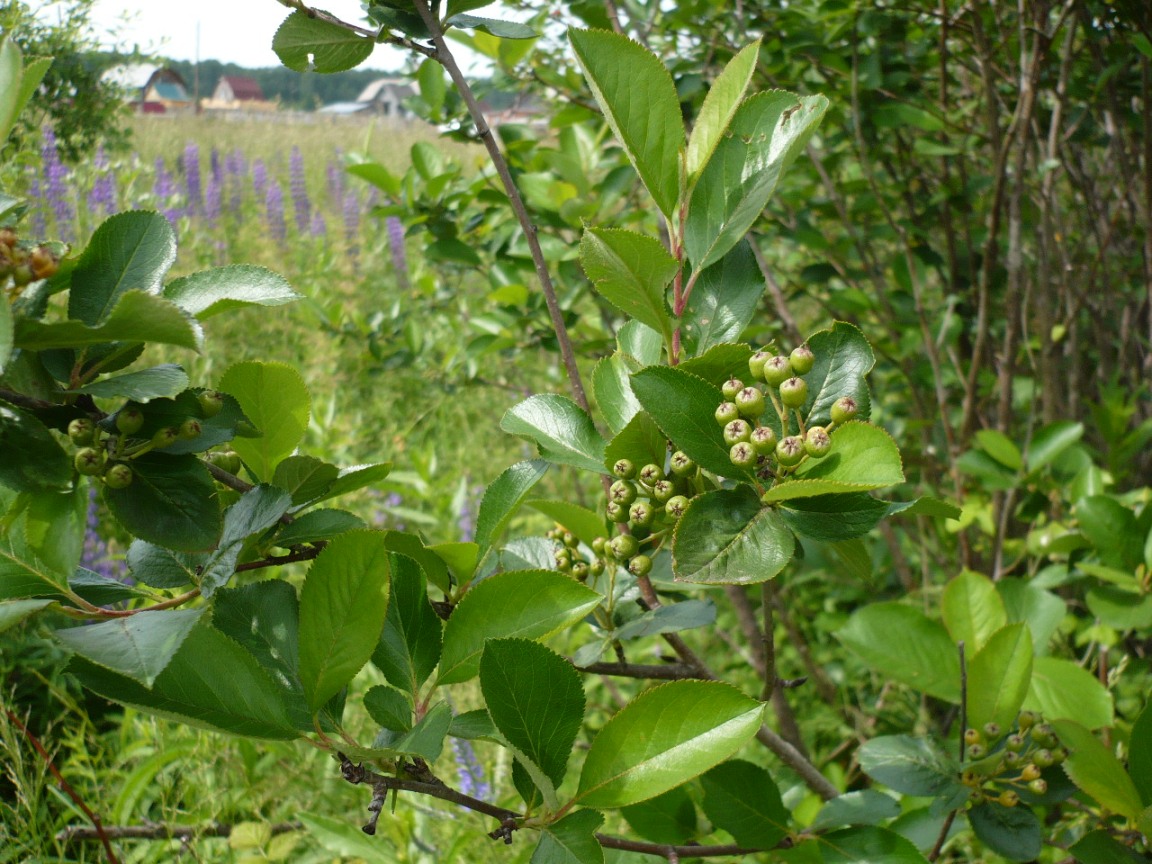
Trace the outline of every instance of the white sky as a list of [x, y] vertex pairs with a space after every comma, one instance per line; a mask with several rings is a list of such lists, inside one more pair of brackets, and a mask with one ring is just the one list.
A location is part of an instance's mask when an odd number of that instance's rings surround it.
[[[270, 47], [275, 30], [291, 11], [274, 0], [97, 0], [92, 17], [97, 36], [105, 47], [130, 50], [134, 46], [174, 60], [196, 60], [198, 31], [200, 59], [235, 63], [252, 68], [277, 66], [280, 62]], [[344, 20], [359, 24], [364, 22], [360, 0], [321, 0], [318, 6]], [[386, 46], [378, 46], [364, 67], [382, 69], [398, 69], [405, 59], [402, 53]], [[33, 5], [46, 20], [60, 13], [50, 2], [33, 0]]]

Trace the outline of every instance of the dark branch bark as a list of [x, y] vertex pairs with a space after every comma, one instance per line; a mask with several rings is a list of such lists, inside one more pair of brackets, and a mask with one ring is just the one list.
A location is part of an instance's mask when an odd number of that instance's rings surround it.
[[662, 664], [604, 663], [596, 663], [585, 666], [575, 668], [579, 671], [584, 673], [654, 680], [679, 680], [706, 677], [701, 675], [694, 668], [684, 664]]
[[[106, 837], [113, 839], [163, 840], [170, 839], [186, 840], [201, 837], [226, 838], [230, 836], [234, 826], [221, 823], [213, 823], [208, 825], [198, 826], [185, 826], [161, 824], [138, 826], [107, 826], [103, 829]], [[72, 826], [59, 832], [55, 838], [61, 842], [94, 840], [100, 838], [95, 828]], [[303, 822], [284, 822], [271, 825], [270, 829], [273, 836], [304, 829]]]

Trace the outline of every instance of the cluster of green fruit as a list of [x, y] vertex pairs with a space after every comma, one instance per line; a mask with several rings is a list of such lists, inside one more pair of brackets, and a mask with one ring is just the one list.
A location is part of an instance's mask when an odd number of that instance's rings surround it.
[[49, 278], [57, 272], [59, 265], [59, 256], [54, 248], [48, 245], [31, 246], [21, 241], [15, 231], [10, 228], [0, 228], [0, 288], [11, 291], [13, 296], [18, 296], [25, 286], [34, 281]]
[[1015, 729], [1007, 734], [997, 723], [989, 722], [982, 729], [970, 728], [964, 732], [966, 755], [971, 761], [962, 773], [961, 781], [972, 790], [971, 800], [975, 805], [985, 801], [993, 801], [1007, 807], [1013, 807], [1020, 802], [1019, 789], [1027, 789], [1032, 795], [1043, 796], [1048, 790], [1047, 782], [1041, 777], [1042, 769], [1063, 763], [1069, 753], [1060, 745], [1054, 730], [1033, 711], [1021, 711], [1017, 718]]
[[[787, 355], [776, 355], [758, 350], [748, 361], [753, 381], [749, 385], [736, 378], [728, 379], [721, 388], [725, 400], [715, 410], [715, 419], [721, 426], [731, 462], [739, 468], [761, 470], [779, 477], [794, 469], [806, 458], [821, 459], [830, 452], [832, 444], [830, 434], [834, 427], [857, 417], [858, 406], [852, 397], [841, 397], [831, 408], [831, 421], [828, 426], [805, 426], [801, 410], [808, 398], [808, 386], [803, 377], [814, 367], [816, 357], [807, 345], [802, 345]], [[770, 400], [780, 424], [780, 434], [771, 426], [760, 423]], [[796, 434], [791, 434], [791, 414], [796, 414]], [[776, 468], [772, 469], [770, 460], [775, 460]]]
[[[193, 417], [186, 418], [179, 426], [164, 426], [147, 438], [139, 435], [145, 424], [145, 414], [140, 405], [129, 401], [107, 421], [98, 424], [87, 418], [76, 418], [69, 423], [67, 431], [71, 441], [78, 448], [74, 456], [74, 466], [80, 474], [99, 478], [111, 489], [124, 489], [132, 483], [135, 476], [130, 461], [152, 451], [166, 449], [178, 441], [198, 438], [202, 433], [201, 421]], [[207, 390], [198, 394], [199, 407], [205, 418], [213, 417], [221, 411], [224, 405], [223, 395], [215, 391]], [[223, 458], [230, 454], [218, 454]]]

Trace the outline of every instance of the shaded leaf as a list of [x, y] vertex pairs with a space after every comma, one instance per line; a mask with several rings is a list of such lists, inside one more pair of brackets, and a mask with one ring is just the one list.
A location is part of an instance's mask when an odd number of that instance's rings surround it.
[[130, 616], [55, 631], [54, 635], [70, 650], [99, 665], [151, 688], [157, 677], [165, 669], [200, 617], [204, 609], [179, 609], [181, 610], [142, 611]]
[[202, 550], [214, 546], [221, 532], [221, 516], [214, 483], [203, 464], [195, 456], [149, 453], [132, 460], [134, 478], [130, 485], [122, 489], [114, 489], [105, 484], [103, 498], [113, 515], [127, 530], [138, 538], [166, 548], [184, 551]]
[[960, 672], [957, 648], [942, 625], [927, 618], [917, 609], [896, 602], [872, 604], [854, 612], [848, 623], [836, 633], [837, 638], [879, 673], [949, 702], [958, 702], [960, 694]]
[[415, 699], [425, 680], [431, 675], [440, 659], [442, 636], [442, 623], [429, 602], [423, 572], [415, 561], [406, 556], [393, 554], [392, 559], [391, 591], [384, 626], [372, 655], [372, 660], [390, 683]]
[[783, 803], [777, 786], [766, 770], [744, 760], [731, 760], [716, 766], [700, 777], [704, 792], [702, 808], [714, 825], [730, 833], [739, 845], [765, 849], [773, 848], [789, 831], [790, 815]]
[[738, 340], [757, 312], [761, 298], [766, 286], [748, 241], [742, 240], [719, 260], [700, 273], [689, 297], [683, 317], [683, 338], [692, 356], [698, 356], [714, 346]]
[[604, 821], [603, 815], [593, 810], [578, 810], [542, 828], [540, 839], [529, 864], [604, 864], [604, 854], [595, 834]]
[[900, 735], [878, 737], [868, 741], [857, 751], [861, 769], [875, 780], [902, 794], [917, 796], [943, 796], [952, 794], [959, 785], [959, 767], [932, 739]]
[[793, 535], [778, 511], [762, 506], [754, 490], [741, 484], [732, 490], [718, 490], [695, 497], [677, 524], [673, 540], [673, 574], [678, 581], [702, 583], [744, 584], [763, 582], [775, 577], [791, 560], [795, 545]]
[[1038, 817], [1027, 807], [1021, 804], [1011, 808], [992, 801], [987, 801], [968, 810], [969, 823], [977, 837], [993, 852], [1011, 861], [1031, 861], [1038, 857], [1042, 848], [1042, 830]]
[[303, 689], [299, 679], [299, 605], [295, 588], [287, 582], [273, 579], [218, 591], [213, 604], [212, 625], [246, 649], [282, 688], [299, 692]]

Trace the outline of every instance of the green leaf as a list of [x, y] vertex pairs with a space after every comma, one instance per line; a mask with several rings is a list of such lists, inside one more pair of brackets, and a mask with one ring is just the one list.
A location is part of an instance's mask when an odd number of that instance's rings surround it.
[[838, 542], [860, 537], [868, 533], [888, 512], [888, 504], [865, 493], [850, 493], [795, 498], [785, 502], [778, 511], [788, 526], [799, 535], [826, 542]]
[[203, 567], [200, 582], [202, 596], [209, 599], [217, 589], [225, 585], [233, 576], [240, 555], [248, 538], [263, 533], [273, 526], [287, 511], [291, 503], [288, 493], [278, 487], [261, 484], [244, 493], [235, 504], [228, 508], [224, 516], [223, 532], [217, 547]]
[[440, 756], [452, 719], [451, 709], [446, 702], [440, 702], [429, 710], [409, 731], [398, 736], [387, 730], [382, 730], [374, 742], [374, 747], [382, 747], [395, 752], [417, 756], [430, 763], [435, 761]]
[[977, 431], [974, 435], [975, 442], [983, 451], [1003, 466], [1013, 471], [1020, 471], [1024, 464], [1023, 457], [1018, 447], [1005, 435], [997, 430], [989, 429], [983, 429]]
[[901, 814], [900, 805], [894, 797], [872, 789], [864, 789], [843, 794], [826, 802], [808, 828], [813, 831], [853, 825], [875, 825], [895, 818]]
[[364, 531], [342, 535], [331, 541], [310, 568], [300, 595], [300, 674], [310, 710], [315, 713], [353, 678], [371, 656], [382, 631], [387, 611], [390, 562], [383, 533]]
[[722, 343], [713, 346], [702, 354], [679, 364], [681, 370], [695, 375], [714, 385], [721, 386], [731, 378], [747, 378], [749, 373], [748, 362], [752, 354], [751, 348], [745, 343]]
[[148, 688], [152, 687], [156, 679], [167, 666], [202, 614], [203, 608], [155, 611], [142, 611], [130, 616], [55, 631], [54, 635], [71, 651], [98, 665], [139, 682]]
[[767, 491], [763, 497], [766, 502], [781, 501], [819, 495], [866, 491], [901, 484], [904, 480], [901, 456], [895, 443], [887, 432], [879, 427], [859, 421], [852, 421], [836, 428], [832, 433], [832, 451], [821, 460], [808, 460], [801, 464], [793, 479], [779, 482]]
[[1070, 754], [1063, 764], [1064, 771], [1076, 786], [1094, 798], [1102, 806], [1134, 821], [1140, 816], [1144, 806], [1140, 795], [1133, 781], [1111, 750], [1102, 743], [1084, 726], [1071, 720], [1055, 720], [1050, 723]]
[[10, 38], [4, 38], [0, 43], [0, 144], [5, 143], [22, 107], [19, 99], [23, 74], [23, 57], [19, 46]]
[[976, 836], [993, 852], [1011, 861], [1025, 862], [1034, 860], [1039, 856], [1042, 848], [1042, 828], [1036, 815], [1026, 806], [1006, 807], [996, 802], [987, 801], [967, 811], [969, 822]]
[[881, 674], [946, 701], [958, 703], [960, 695], [960, 670], [957, 649], [942, 624], [930, 620], [915, 608], [894, 602], [871, 604], [855, 612], [846, 626], [836, 633], [837, 638]]
[[709, 600], [694, 600], [690, 599], [652, 609], [643, 613], [612, 632], [612, 637], [617, 640], [624, 641], [670, 632], [676, 632], [709, 625], [715, 622], [717, 613], [715, 605]]
[[1085, 598], [1089, 610], [1102, 624], [1120, 630], [1140, 630], [1152, 627], [1152, 595], [1134, 592], [1110, 585], [1095, 587], [1088, 591]]
[[343, 27], [320, 18], [314, 18], [301, 11], [295, 11], [281, 25], [274, 36], [272, 47], [283, 64], [294, 71], [328, 73], [340, 72], [352, 69], [367, 59], [373, 51], [374, 42]]
[[215, 485], [203, 464], [195, 456], [149, 453], [132, 460], [134, 479], [128, 487], [116, 490], [105, 484], [103, 498], [113, 515], [129, 532], [138, 538], [166, 548], [184, 551], [202, 550], [214, 546], [221, 532], [221, 518]]
[[14, 349], [14, 325], [11, 304], [6, 301], [0, 304], [0, 375], [3, 374]]
[[506, 470], [486, 488], [478, 510], [475, 539], [481, 550], [486, 550], [497, 541], [531, 490], [547, 471], [549, 466], [547, 462], [538, 459], [517, 463]]
[[622, 430], [607, 443], [604, 464], [610, 471], [617, 461], [624, 459], [632, 461], [638, 470], [648, 463], [656, 464], [663, 468], [667, 454], [667, 441], [658, 426], [646, 412], [641, 411], [633, 416]]
[[326, 495], [339, 475], [339, 471], [336, 466], [311, 456], [298, 455], [287, 457], [276, 466], [271, 482], [291, 495], [292, 506], [298, 507]]
[[446, 13], [449, 17], [491, 5], [496, 0], [448, 0]]
[[369, 486], [386, 478], [390, 473], [393, 466], [392, 462], [383, 462], [352, 466], [340, 470], [336, 480], [326, 492], [313, 503], [332, 499]]
[[1134, 570], [1143, 559], [1143, 532], [1138, 530], [1134, 512], [1109, 495], [1092, 495], [1082, 499], [1075, 505], [1075, 514], [1079, 522], [1080, 529], [1096, 549], [1105, 565], [1124, 570]]
[[1081, 439], [1085, 430], [1082, 423], [1070, 421], [1057, 421], [1046, 425], [1037, 430], [1029, 443], [1025, 459], [1029, 473], [1035, 472], [1048, 465], [1069, 447]]
[[534, 499], [525, 503], [552, 519], [590, 548], [596, 537], [607, 535], [604, 518], [582, 506], [564, 501]]
[[748, 584], [763, 582], [775, 577], [791, 560], [795, 546], [794, 537], [778, 511], [762, 506], [754, 490], [741, 484], [732, 490], [718, 490], [695, 497], [677, 524], [673, 540], [673, 572], [676, 580], [699, 583]]
[[56, 601], [49, 599], [20, 599], [18, 600], [6, 600], [0, 601], [0, 634]]
[[569, 39], [591, 89], [610, 127], [623, 145], [626, 154], [661, 211], [667, 218], [672, 218], [677, 206], [680, 183], [680, 151], [686, 141], [679, 101], [672, 78], [659, 60], [651, 52], [624, 36], [612, 32], [569, 28]]
[[497, 740], [499, 736], [486, 709], [479, 709], [470, 711], [454, 716], [449, 730], [452, 736], [468, 740], [476, 740], [480, 739]]
[[894, 502], [889, 505], [887, 513], [888, 517], [900, 515], [906, 516], [921, 515], [937, 518], [959, 520], [962, 514], [962, 509], [949, 501], [929, 496], [925, 496], [910, 501], [900, 502]]
[[449, 593], [451, 586], [451, 579], [448, 568], [443, 560], [432, 548], [425, 546], [421, 537], [410, 533], [390, 530], [384, 532], [386, 548], [390, 551], [404, 555], [416, 561], [423, 569], [429, 581], [445, 593]]
[[941, 603], [942, 618], [954, 643], [964, 642], [969, 656], [974, 656], [993, 634], [1008, 623], [1005, 607], [994, 583], [987, 577], [969, 570], [964, 570], [948, 582], [944, 590]]
[[0, 600], [6, 600], [39, 596], [56, 596], [66, 591], [71, 571], [57, 569], [58, 556], [44, 553], [28, 535], [29, 507], [21, 512], [4, 516], [4, 530], [0, 530]]
[[685, 786], [681, 785], [655, 797], [636, 804], [621, 808], [621, 815], [633, 831], [642, 838], [651, 842], [670, 845], [683, 845], [696, 837], [699, 829], [696, 807]]
[[163, 364], [151, 368], [99, 380], [69, 393], [84, 393], [95, 397], [110, 398], [120, 397], [143, 403], [155, 398], [176, 396], [188, 387], [189, 379], [183, 368], [176, 364]]
[[696, 376], [673, 367], [651, 366], [633, 375], [631, 381], [633, 391], [641, 404], [673, 444], [705, 469], [721, 476], [736, 477], [746, 473], [734, 466], [729, 457], [729, 447], [724, 444], [721, 427], [714, 421], [715, 408], [723, 399], [720, 389]]
[[0, 451], [5, 455], [0, 461], [0, 484], [17, 491], [36, 492], [67, 488], [71, 484], [73, 471], [72, 461], [46, 426], [37, 418], [26, 412], [0, 405]]
[[259, 438], [238, 438], [233, 443], [233, 447], [253, 474], [260, 479], [270, 479], [277, 464], [292, 452], [302, 439], [308, 427], [310, 412], [310, 398], [307, 387], [298, 371], [287, 364], [249, 361], [233, 365], [221, 376], [219, 388], [236, 398], [244, 413], [261, 433]]
[[656, 238], [621, 229], [599, 229], [588, 227], [584, 232], [580, 246], [580, 256], [583, 269], [600, 294], [622, 313], [662, 333], [667, 344], [671, 343], [672, 331], [670, 317], [665, 298], [667, 287], [679, 269], [679, 264]]
[[927, 864], [927, 860], [910, 841], [890, 830], [874, 826], [850, 827], [818, 838], [824, 864], [921, 864]]
[[585, 697], [580, 675], [568, 661], [538, 643], [523, 639], [490, 639], [485, 646], [479, 664], [480, 685], [491, 719], [508, 743], [540, 770], [557, 787], [562, 782], [576, 737], [584, 717]]
[[153, 295], [159, 294], [162, 286], [161, 280], [176, 259], [176, 238], [170, 223], [161, 213], [147, 211], [133, 211], [114, 215], [98, 226], [72, 272], [69, 296], [68, 316], [92, 327], [109, 320], [114, 309], [130, 289]]
[[444, 67], [434, 59], [430, 57], [420, 63], [416, 75], [419, 96], [427, 105], [434, 120], [442, 119], [443, 106], [447, 94]]
[[212, 625], [247, 650], [281, 688], [303, 693], [299, 675], [299, 604], [295, 588], [287, 582], [271, 579], [233, 588], [222, 589], [216, 593], [213, 604]]
[[868, 547], [860, 537], [847, 540], [829, 543], [828, 547], [833, 556], [835, 561], [846, 573], [863, 582], [869, 583], [873, 575], [873, 565]]
[[322, 845], [329, 852], [340, 857], [371, 861], [380, 857], [380, 844], [377, 839], [364, 834], [360, 828], [343, 818], [334, 818], [316, 813], [305, 812], [300, 814], [300, 819], [310, 836]]
[[128, 342], [150, 342], [173, 345], [197, 351], [201, 348], [202, 332], [197, 323], [180, 308], [166, 299], [137, 290], [127, 290], [117, 294], [115, 306], [98, 326], [91, 326], [80, 320], [71, 320], [54, 323], [47, 323], [27, 317], [19, 318], [16, 323], [15, 345], [32, 351], [56, 348], [75, 348], [117, 341]]
[[1017, 623], [1003, 627], [990, 637], [987, 642], [971, 659], [968, 666], [968, 716], [970, 726], [980, 729], [990, 722], [998, 723], [1002, 729], [1010, 729], [1028, 693], [1032, 674], [1033, 654], [1031, 632], [1025, 624]]
[[272, 681], [249, 653], [216, 629], [202, 623], [192, 630], [150, 690], [134, 680], [109, 671], [80, 657], [74, 657], [67, 668], [85, 687], [110, 700], [137, 707], [147, 712], [196, 726], [256, 738], [291, 739], [298, 735], [290, 719], [286, 692]]
[[280, 530], [275, 537], [277, 545], [287, 547], [307, 542], [313, 543], [324, 540], [328, 540], [341, 534], [366, 527], [365, 522], [354, 514], [342, 510], [322, 508], [303, 513], [291, 523]]
[[1005, 578], [996, 583], [996, 589], [1002, 600], [1008, 623], [1025, 622], [1031, 630], [1034, 649], [1037, 655], [1046, 654], [1048, 645], [1063, 619], [1066, 612], [1066, 603], [1061, 598], [1023, 578]]
[[1023, 704], [1023, 708], [1040, 712], [1048, 722], [1064, 719], [1074, 720], [1090, 729], [1111, 726], [1113, 722], [1113, 701], [1111, 695], [1095, 676], [1071, 661], [1052, 657], [1039, 657], [1034, 660], [1031, 686], [1028, 696]]
[[747, 233], [766, 207], [783, 172], [800, 153], [824, 116], [829, 103], [824, 96], [801, 97], [782, 91], [769, 91], [755, 94], [744, 101], [734, 115], [692, 193], [685, 231], [685, 248], [696, 272], [719, 260]]
[[1128, 771], [1138, 790], [1144, 806], [1152, 806], [1152, 704], [1147, 702], [1133, 726], [1129, 741], [1129, 754]]
[[550, 462], [569, 465], [604, 474], [603, 456], [606, 443], [595, 427], [590, 417], [569, 398], [554, 394], [539, 394], [528, 398], [507, 411], [500, 423], [500, 428], [507, 433], [531, 440], [537, 444], [543, 457]]
[[603, 815], [593, 810], [578, 810], [541, 829], [541, 836], [530, 860], [530, 864], [604, 864], [603, 849], [596, 837], [596, 832], [604, 821]]
[[373, 720], [386, 730], [403, 733], [412, 729], [413, 705], [409, 696], [394, 688], [386, 685], [377, 685], [370, 688], [364, 695], [364, 706]]
[[27, 506], [23, 509], [22, 518], [11, 529], [23, 531], [23, 538], [33, 555], [55, 573], [70, 574], [77, 568], [82, 557], [87, 529], [86, 521], [88, 497], [85, 488], [79, 484], [67, 492], [46, 491], [22, 496]]
[[598, 808], [622, 807], [656, 796], [700, 774], [732, 755], [756, 734], [762, 721], [763, 705], [722, 682], [676, 681], [646, 690], [607, 722], [592, 742], [582, 770], [576, 801], [586, 806]]
[[642, 408], [631, 390], [630, 376], [641, 368], [639, 361], [617, 350], [611, 355], [598, 361], [592, 372], [592, 386], [596, 404], [613, 434], [618, 433]]
[[250, 306], [279, 306], [300, 298], [282, 276], [263, 267], [245, 264], [236, 264], [197, 272], [174, 280], [164, 287], [163, 295], [190, 314], [202, 321], [219, 314]]
[[905, 735], [882, 736], [865, 742], [858, 752], [858, 759], [862, 770], [875, 780], [904, 795], [937, 797], [951, 795], [959, 785], [959, 769], [955, 761], [945, 754], [933, 740]]
[[806, 342], [816, 356], [813, 368], [804, 378], [808, 386], [808, 398], [802, 410], [806, 417], [808, 425], [828, 425], [831, 407], [840, 397], [848, 396], [856, 401], [859, 409], [858, 419], [865, 420], [870, 416], [871, 401], [866, 377], [875, 364], [873, 351], [861, 330], [853, 325], [838, 321], [831, 328], [812, 334]]
[[1147, 864], [1148, 858], [1138, 854], [1112, 837], [1107, 829], [1097, 829], [1086, 834], [1068, 849], [1079, 864]]
[[655, 364], [659, 362], [663, 346], [661, 334], [640, 322], [633, 320], [624, 324], [617, 333], [617, 344], [620, 352], [638, 361], [641, 367]]
[[709, 89], [689, 137], [686, 154], [687, 185], [689, 193], [721, 140], [743, 99], [751, 79], [760, 50], [760, 40], [758, 39], [733, 56]]
[[453, 612], [445, 627], [438, 685], [457, 683], [470, 679], [478, 673], [481, 652], [487, 639], [512, 637], [541, 639], [579, 620], [599, 604], [602, 596], [558, 572], [538, 570], [506, 572], [487, 578], [470, 589]]
[[732, 760], [716, 766], [700, 777], [704, 792], [702, 809], [715, 826], [730, 833], [739, 845], [771, 850], [789, 831], [790, 814], [783, 803], [777, 786], [767, 771], [761, 767], [742, 760]]
[[449, 18], [445, 23], [454, 27], [480, 30], [493, 36], [505, 39], [535, 39], [540, 35], [529, 26], [518, 22], [488, 18], [464, 14], [456, 14]]
[[748, 241], [742, 240], [719, 260], [700, 273], [689, 297], [682, 320], [683, 337], [691, 355], [696, 356], [717, 345], [738, 340], [758, 311], [761, 297], [765, 289], [765, 283]]
[[415, 561], [405, 556], [393, 554], [392, 559], [392, 574], [391, 591], [383, 630], [372, 654], [372, 661], [392, 685], [408, 693], [413, 700], [417, 698], [420, 688], [435, 669], [440, 659], [442, 638], [442, 623], [428, 600], [426, 583], [423, 572]]

